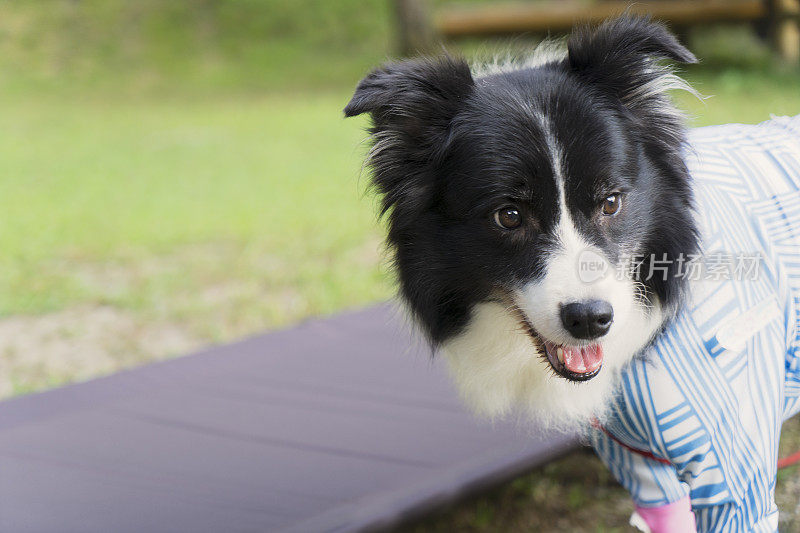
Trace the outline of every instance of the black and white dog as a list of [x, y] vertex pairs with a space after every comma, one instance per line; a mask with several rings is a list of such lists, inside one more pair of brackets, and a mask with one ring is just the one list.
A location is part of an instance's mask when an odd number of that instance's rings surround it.
[[[665, 91], [689, 88], [662, 61], [690, 63], [696, 60], [662, 25], [626, 15], [596, 28], [574, 31], [563, 51], [543, 47], [525, 64], [494, 65], [482, 73], [451, 57], [400, 62], [376, 70], [362, 80], [344, 114], [371, 113], [373, 146], [367, 159], [385, 211], [403, 299], [431, 342], [445, 354], [462, 395], [476, 410], [494, 417], [519, 408], [545, 425], [584, 430], [598, 454], [635, 499], [638, 524], [652, 531], [776, 531], [779, 517], [773, 497], [781, 422], [800, 411], [800, 116], [777, 118], [757, 126], [731, 125], [691, 130], [690, 137]], [[746, 277], [725, 250], [756, 259], [757, 276]], [[718, 260], [705, 263], [702, 277], [689, 276], [688, 257], [693, 268], [716, 247]]]
[[670, 89], [689, 87], [658, 60], [692, 63], [696, 58], [661, 25], [626, 16], [592, 30], [573, 32], [564, 52], [542, 46], [526, 64], [495, 65], [486, 72], [475, 72], [462, 60], [446, 57], [389, 64], [370, 73], [358, 86], [344, 113], [348, 116], [371, 113], [374, 145], [367, 159], [389, 220], [388, 241], [394, 250], [402, 297], [430, 339], [447, 357], [464, 397], [480, 412], [494, 416], [521, 405], [542, 420], [562, 427], [594, 417], [614, 385], [615, 372], [645, 347], [681, 302], [682, 280], [670, 275], [645, 281], [608, 276], [600, 283], [585, 284], [577, 267], [585, 259], [599, 258], [614, 267], [634, 256], [691, 254], [697, 247], [695, 225], [691, 214], [692, 192], [681, 152], [685, 132], [681, 117], [664, 93]]

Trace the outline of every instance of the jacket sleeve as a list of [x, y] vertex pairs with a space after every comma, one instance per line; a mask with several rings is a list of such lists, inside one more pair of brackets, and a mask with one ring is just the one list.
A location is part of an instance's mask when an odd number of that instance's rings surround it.
[[637, 507], [658, 507], [676, 502], [689, 496], [690, 490], [688, 485], [679, 479], [675, 468], [672, 464], [664, 463], [627, 448], [600, 429], [593, 429], [591, 433], [592, 444], [598, 456], [607, 466], [614, 476], [630, 493]]

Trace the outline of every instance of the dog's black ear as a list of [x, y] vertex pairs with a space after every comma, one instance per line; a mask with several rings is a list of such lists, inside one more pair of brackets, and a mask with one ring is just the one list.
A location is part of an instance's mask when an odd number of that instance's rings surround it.
[[421, 207], [420, 199], [432, 185], [431, 167], [445, 151], [448, 143], [451, 121], [475, 85], [468, 65], [464, 60], [446, 57], [419, 59], [389, 64], [374, 70], [359, 83], [351, 100], [343, 110], [346, 117], [369, 113], [372, 119], [371, 135], [373, 146], [367, 161], [373, 172], [373, 183], [382, 195], [384, 212], [399, 204]]
[[603, 93], [617, 100], [638, 129], [637, 135], [652, 146], [658, 146], [670, 157], [677, 157], [685, 140], [685, 123], [683, 115], [676, 109], [667, 94], [671, 89], [685, 90], [699, 96], [689, 84], [675, 74], [665, 60], [686, 63], [696, 63], [696, 57], [681, 44], [663, 24], [651, 21], [649, 17], [638, 17], [627, 14], [615, 19], [609, 20], [594, 29], [584, 28], [574, 31], [568, 42], [568, 68], [583, 80]]
[[[368, 112], [380, 123], [394, 120], [400, 122], [399, 126], [405, 126], [407, 122], [425, 123], [432, 119], [438, 121], [453, 115], [460, 100], [470, 92], [474, 84], [469, 67], [464, 60], [445, 56], [440, 58], [425, 58], [388, 64], [374, 70], [359, 83], [352, 98], [344, 110], [345, 117], [349, 117]], [[431, 124], [435, 126], [443, 124]]]
[[684, 63], [696, 63], [697, 59], [663, 24], [651, 21], [649, 17], [624, 15], [616, 19], [608, 20], [595, 29], [584, 28], [574, 31], [568, 41], [568, 62], [571, 69], [589, 81], [600, 86], [634, 109], [647, 104], [650, 97], [658, 96], [670, 89], [687, 87], [685, 83], [674, 75], [670, 69], [660, 64], [660, 59]]

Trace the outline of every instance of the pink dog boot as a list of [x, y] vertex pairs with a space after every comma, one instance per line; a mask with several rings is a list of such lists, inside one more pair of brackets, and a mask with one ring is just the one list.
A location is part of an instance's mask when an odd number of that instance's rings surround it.
[[690, 498], [686, 496], [680, 500], [660, 507], [637, 507], [630, 520], [631, 525], [646, 533], [696, 533], [695, 517], [691, 510]]

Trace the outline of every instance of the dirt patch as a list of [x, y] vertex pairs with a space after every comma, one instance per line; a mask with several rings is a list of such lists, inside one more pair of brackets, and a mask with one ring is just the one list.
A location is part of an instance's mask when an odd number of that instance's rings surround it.
[[354, 284], [350, 290], [343, 289], [343, 283], [356, 269], [363, 278], [379, 261], [380, 240], [376, 237], [329, 254], [323, 251], [311, 258], [277, 255], [263, 248], [228, 242], [183, 245], [159, 254], [142, 254], [132, 250], [113, 260], [96, 262], [76, 252], [46, 266], [45, 273], [61, 279], [66, 275], [78, 298], [65, 309], [40, 315], [14, 315], [0, 319], [0, 398], [96, 377], [148, 362], [186, 353], [203, 346], [231, 341], [270, 329], [286, 326], [311, 316], [329, 313], [342, 305], [353, 306], [362, 301], [370, 301], [377, 283]]
[[148, 321], [126, 312], [107, 306], [75, 308], [39, 316], [14, 316], [0, 320], [0, 398], [37, 390], [68, 382], [80, 381], [110, 373], [150, 361], [161, 359], [197, 348], [203, 343], [180, 326]]

